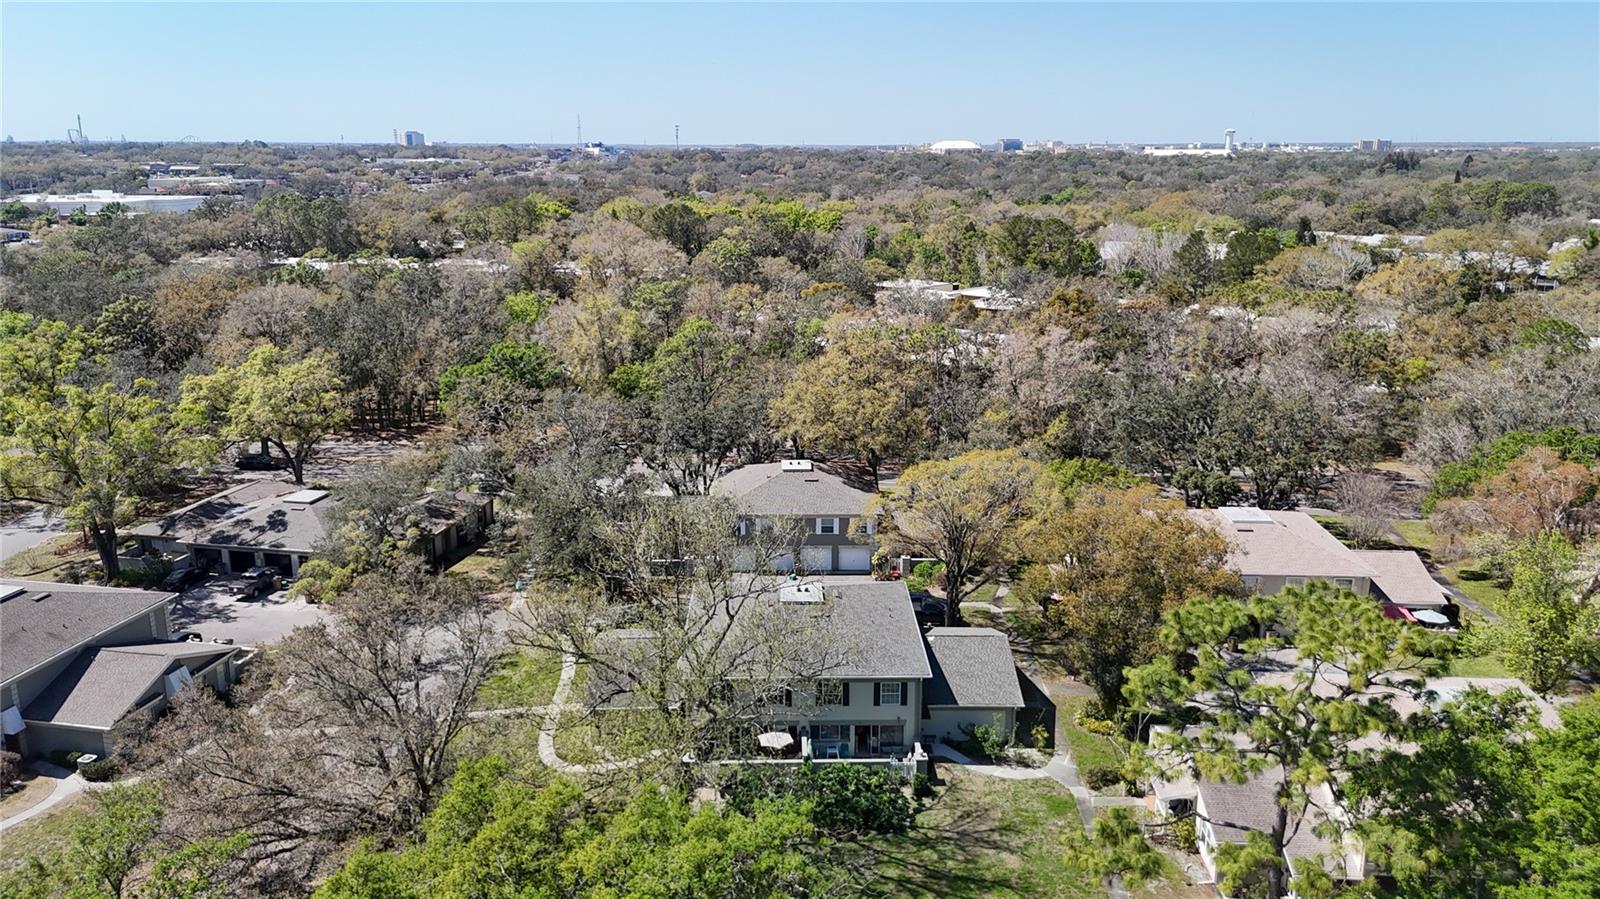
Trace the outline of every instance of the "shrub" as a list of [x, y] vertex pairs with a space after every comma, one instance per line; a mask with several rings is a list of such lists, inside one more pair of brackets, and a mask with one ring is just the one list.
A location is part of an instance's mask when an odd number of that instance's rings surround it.
[[1097, 791], [1107, 789], [1122, 783], [1122, 777], [1120, 773], [1115, 767], [1102, 765], [1087, 766], [1080, 770], [1080, 776], [1086, 785]]
[[997, 758], [1004, 750], [1005, 740], [998, 727], [991, 725], [980, 725], [974, 727], [972, 731], [972, 737], [982, 755], [989, 758]]
[[76, 768], [77, 760], [84, 754], [80, 752], [56, 750], [51, 752], [47, 756], [51, 762], [66, 768], [71, 769]]
[[1194, 817], [1184, 817], [1173, 821], [1169, 830], [1170, 837], [1174, 845], [1188, 851], [1194, 851], [1198, 838], [1196, 825]]
[[7, 751], [0, 751], [0, 787], [8, 786], [21, 777], [21, 757], [18, 753]]
[[1032, 747], [1039, 750], [1046, 750], [1049, 748], [1050, 736], [1048, 730], [1044, 727], [1042, 723], [1036, 723], [1030, 731], [1030, 738]]
[[943, 563], [928, 561], [924, 561], [916, 564], [906, 579], [907, 589], [913, 592], [925, 591], [932, 584], [938, 582], [938, 576], [943, 574], [944, 568]]
[[93, 782], [103, 782], [111, 780], [118, 772], [120, 765], [118, 760], [114, 757], [105, 757], [79, 765], [78, 772], [87, 780]]
[[758, 802], [788, 798], [802, 799], [810, 804], [812, 822], [818, 829], [837, 835], [871, 832], [896, 833], [904, 831], [911, 819], [912, 806], [904, 791], [902, 778], [893, 770], [854, 764], [818, 765], [807, 763], [798, 767], [754, 766], [741, 767], [721, 790], [729, 805], [741, 814], [752, 815]]

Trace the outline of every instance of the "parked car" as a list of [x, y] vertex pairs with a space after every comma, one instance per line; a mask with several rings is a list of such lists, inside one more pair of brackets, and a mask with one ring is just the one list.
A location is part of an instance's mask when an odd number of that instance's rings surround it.
[[238, 469], [250, 471], [274, 471], [284, 468], [283, 463], [269, 453], [246, 453], [237, 457], [235, 464]]
[[171, 638], [173, 642], [203, 642], [203, 637], [198, 631], [180, 631], [172, 634]]
[[229, 595], [245, 598], [253, 597], [264, 592], [271, 592], [276, 587], [276, 570], [268, 567], [253, 567], [244, 572], [224, 581], [222, 587]]
[[915, 616], [919, 624], [937, 626], [943, 626], [945, 622], [946, 605], [944, 601], [924, 592], [911, 593], [911, 600]]
[[175, 592], [181, 592], [198, 583], [206, 577], [206, 572], [197, 566], [191, 565], [171, 571], [163, 580], [161, 585], [163, 589]]

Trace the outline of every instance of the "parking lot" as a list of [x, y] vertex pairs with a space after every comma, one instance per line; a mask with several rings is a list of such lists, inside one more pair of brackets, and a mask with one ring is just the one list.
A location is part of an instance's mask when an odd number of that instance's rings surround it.
[[315, 623], [326, 614], [321, 608], [299, 599], [289, 600], [283, 590], [247, 599], [226, 595], [213, 581], [193, 588], [183, 593], [173, 605], [171, 621], [173, 631], [196, 631], [206, 640], [230, 638], [240, 645], [258, 646], [277, 641], [296, 627]]

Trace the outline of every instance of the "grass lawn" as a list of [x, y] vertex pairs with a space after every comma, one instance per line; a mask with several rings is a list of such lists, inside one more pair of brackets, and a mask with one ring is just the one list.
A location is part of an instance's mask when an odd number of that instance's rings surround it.
[[45, 580], [56, 580], [74, 563], [98, 562], [98, 557], [92, 546], [85, 546], [78, 533], [67, 533], [51, 539], [6, 558], [0, 565], [0, 575]]
[[88, 805], [81, 794], [39, 817], [6, 831], [0, 839], [0, 870], [12, 870], [18, 868], [32, 855], [44, 856], [68, 846], [74, 829], [87, 819], [90, 814]]
[[1391, 526], [1404, 538], [1407, 544], [1413, 548], [1427, 552], [1431, 550], [1434, 540], [1434, 536], [1429, 522], [1425, 519], [1397, 519], [1390, 522]]
[[1057, 741], [1064, 741], [1080, 771], [1093, 767], [1119, 767], [1125, 756], [1119, 748], [1115, 739], [1083, 729], [1074, 720], [1075, 714], [1092, 699], [1081, 696], [1057, 700]]
[[506, 561], [501, 558], [487, 555], [481, 550], [463, 558], [446, 570], [450, 573], [473, 579], [482, 583], [486, 589], [505, 588], [510, 586], [506, 576]]
[[863, 867], [873, 873], [862, 892], [872, 896], [955, 897], [1104, 897], [1106, 893], [1098, 878], [1068, 864], [1065, 858], [1063, 834], [1068, 827], [1082, 832], [1075, 802], [1067, 789], [1051, 780], [1012, 781], [968, 773], [953, 765], [939, 769], [948, 782], [916, 817], [912, 827], [905, 834], [873, 837], [854, 844]]
[[561, 666], [558, 654], [547, 650], [525, 650], [507, 654], [502, 660], [499, 670], [492, 676], [479, 693], [479, 704], [486, 709], [547, 705], [551, 701], [559, 676]]
[[1462, 570], [1472, 570], [1475, 564], [1472, 559], [1453, 565], [1442, 566], [1441, 570], [1455, 586], [1472, 599], [1494, 612], [1503, 612], [1505, 590], [1492, 581], [1463, 578], [1461, 574]]
[[1457, 658], [1450, 661], [1449, 675], [1463, 677], [1493, 677], [1500, 678], [1512, 676], [1504, 664], [1503, 657], [1498, 654], [1482, 656]]
[[987, 603], [992, 602], [999, 588], [999, 584], [991, 582], [983, 585], [966, 597], [963, 602]]

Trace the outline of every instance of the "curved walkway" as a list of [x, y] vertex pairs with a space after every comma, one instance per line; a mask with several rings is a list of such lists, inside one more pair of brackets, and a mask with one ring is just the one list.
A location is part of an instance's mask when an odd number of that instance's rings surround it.
[[36, 761], [32, 766], [40, 776], [56, 782], [51, 794], [32, 806], [0, 821], [0, 833], [47, 813], [52, 809], [76, 797], [88, 788], [88, 784], [79, 774], [45, 761]]

